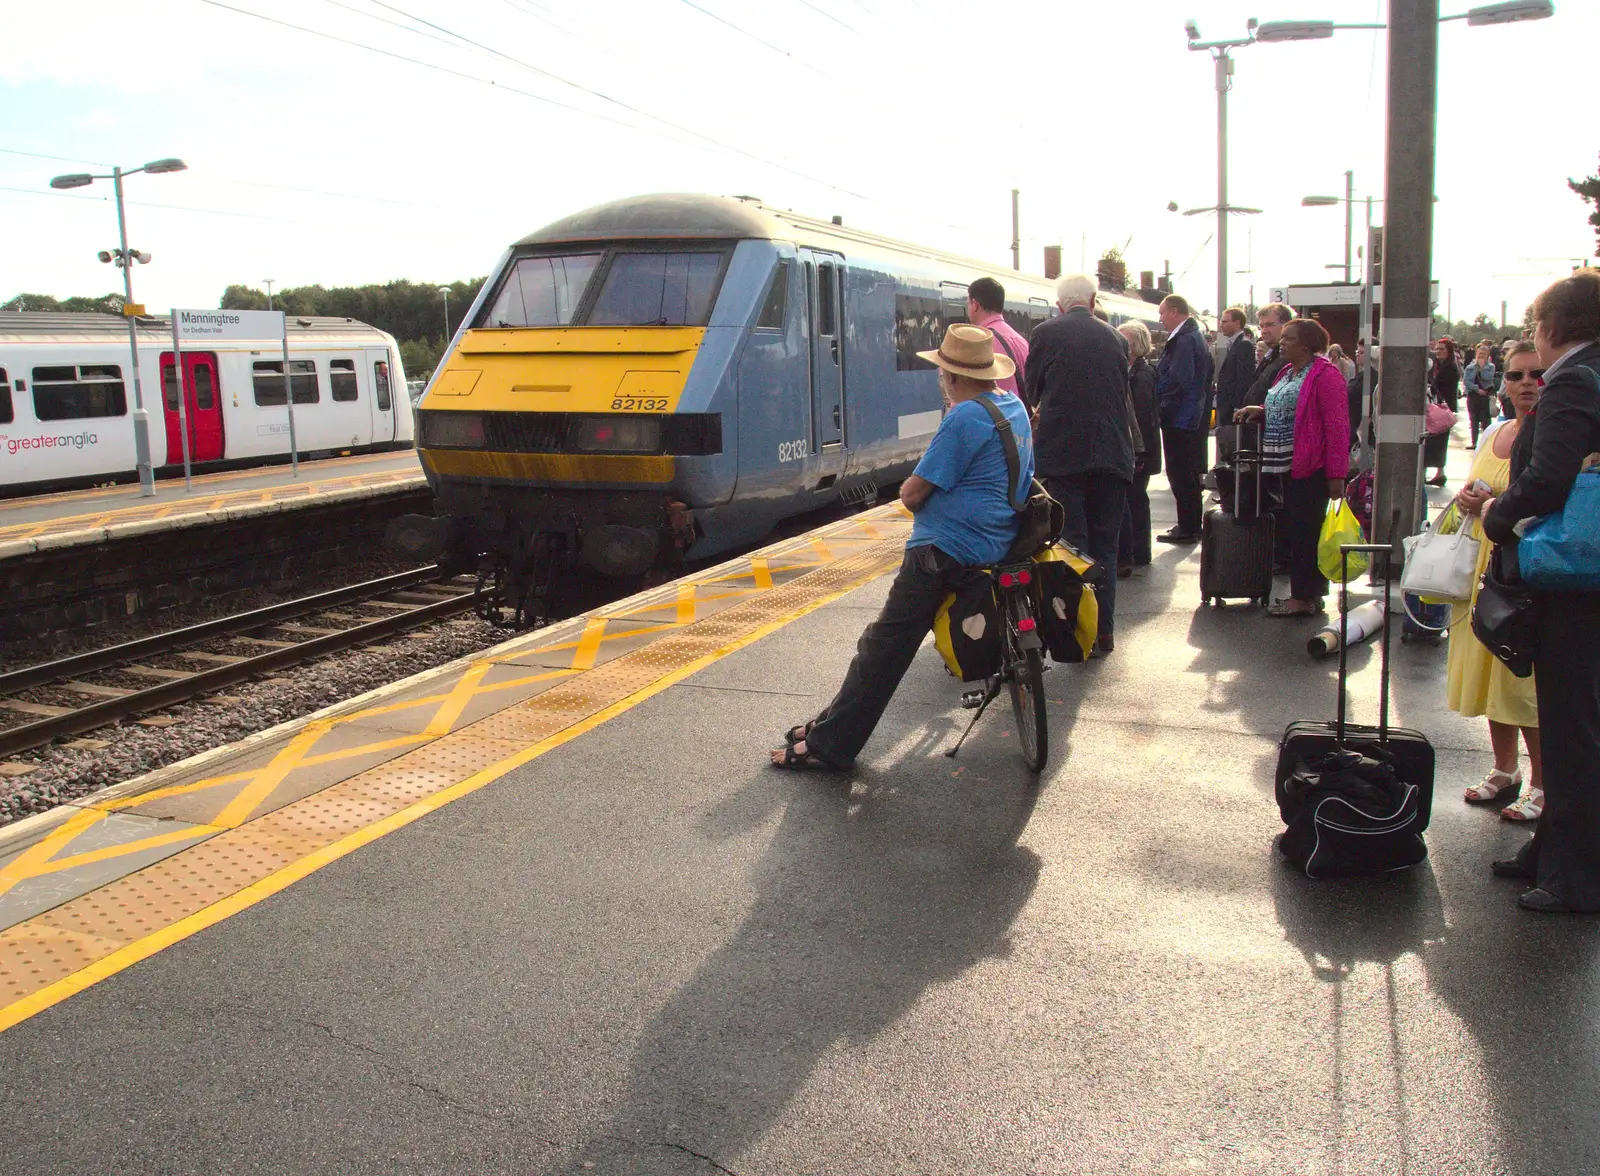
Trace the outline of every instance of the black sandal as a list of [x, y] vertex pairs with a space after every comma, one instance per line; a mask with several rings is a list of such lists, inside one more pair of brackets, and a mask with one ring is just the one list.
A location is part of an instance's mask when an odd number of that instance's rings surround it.
[[781, 760], [770, 760], [772, 766], [792, 771], [821, 771], [836, 772], [844, 770], [837, 765], [811, 752], [797, 753], [792, 743], [783, 748], [783, 756]]
[[790, 746], [805, 740], [809, 735], [817, 720], [815, 719], [792, 728], [785, 734], [785, 742]]

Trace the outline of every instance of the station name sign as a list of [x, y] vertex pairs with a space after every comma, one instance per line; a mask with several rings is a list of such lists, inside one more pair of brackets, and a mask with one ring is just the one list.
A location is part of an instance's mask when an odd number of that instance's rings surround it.
[[173, 313], [177, 336], [183, 341], [246, 340], [274, 340], [283, 338], [285, 328], [285, 316], [283, 311], [230, 310], [193, 310], [175, 309]]

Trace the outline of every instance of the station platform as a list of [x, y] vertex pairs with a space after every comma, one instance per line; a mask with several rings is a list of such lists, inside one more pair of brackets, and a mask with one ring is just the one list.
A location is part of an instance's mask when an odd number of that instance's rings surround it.
[[[1600, 922], [1527, 915], [1486, 866], [1527, 834], [1459, 800], [1488, 767], [1487, 729], [1444, 709], [1444, 647], [1395, 644], [1395, 721], [1430, 733], [1440, 757], [1428, 863], [1392, 878], [1312, 883], [1273, 858], [1272, 768], [1285, 722], [1333, 714], [1335, 667], [1304, 652], [1315, 623], [1198, 606], [1198, 552], [1162, 548], [1146, 575], [1119, 583], [1115, 655], [1048, 673], [1052, 753], [1037, 782], [1020, 762], [1008, 710], [992, 709], [954, 761], [943, 755], [969, 717], [934, 651], [923, 649], [853, 774], [785, 774], [766, 765], [766, 751], [830, 698], [898, 563], [910, 519], [895, 504], [866, 512], [0, 832], [0, 1093], [8, 1112], [0, 1171], [709, 1173], [1584, 1172], [1600, 1167], [1600, 1076], [1594, 1018]], [[1353, 716], [1376, 716], [1377, 649], [1353, 650]], [[1159, 527], [1171, 496], [1152, 486]]]
[[190, 491], [180, 477], [157, 480], [153, 497], [143, 497], [136, 482], [39, 496], [0, 499], [0, 559], [31, 553], [40, 547], [99, 542], [136, 529], [141, 535], [193, 522], [196, 517], [233, 512], [233, 518], [253, 510], [276, 511], [324, 503], [331, 498], [423, 488], [425, 483], [415, 449], [302, 461], [297, 477], [286, 464], [194, 476]]

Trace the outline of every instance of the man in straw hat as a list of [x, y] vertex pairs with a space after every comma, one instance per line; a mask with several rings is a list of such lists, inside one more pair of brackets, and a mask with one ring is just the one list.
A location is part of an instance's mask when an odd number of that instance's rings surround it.
[[[1032, 437], [1026, 408], [1017, 397], [995, 391], [995, 382], [1016, 373], [1012, 359], [996, 354], [992, 332], [966, 323], [950, 325], [938, 350], [917, 353], [939, 369], [939, 383], [949, 409], [917, 467], [901, 486], [900, 498], [915, 519], [904, 557], [880, 616], [866, 628], [837, 697], [813, 720], [789, 731], [785, 748], [770, 753], [773, 765], [793, 769], [844, 769], [853, 765], [927, 634], [946, 595], [973, 574], [969, 569], [1002, 561], [1017, 536], [1018, 518], [1011, 505], [1012, 494], [1025, 492], [1033, 476]], [[1018, 484], [1012, 488], [1000, 434], [978, 397], [986, 397], [1009, 421], [1021, 461]]]

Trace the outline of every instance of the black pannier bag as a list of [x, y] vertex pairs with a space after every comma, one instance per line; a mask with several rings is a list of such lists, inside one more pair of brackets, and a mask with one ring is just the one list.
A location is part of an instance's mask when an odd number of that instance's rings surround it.
[[935, 645], [951, 674], [965, 681], [976, 681], [991, 677], [999, 672], [1002, 647], [1002, 622], [992, 576], [986, 571], [975, 571], [971, 578], [948, 595], [936, 615], [933, 630]]
[[1051, 659], [1059, 665], [1085, 662], [1098, 639], [1098, 603], [1094, 587], [1086, 578], [1098, 565], [1068, 544], [1058, 541], [1035, 555], [1032, 570], [1035, 582], [1035, 606], [1039, 635]]

